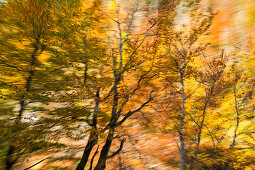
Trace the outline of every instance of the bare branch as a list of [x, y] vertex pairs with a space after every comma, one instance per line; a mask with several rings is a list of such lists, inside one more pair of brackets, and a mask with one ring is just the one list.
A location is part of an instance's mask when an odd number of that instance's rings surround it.
[[107, 157], [108, 158], [112, 158], [118, 154], [120, 153], [123, 148], [124, 143], [126, 139], [122, 139], [121, 142], [119, 149]]
[[104, 12], [104, 14], [108, 17], [113, 21], [117, 23], [120, 23], [118, 21], [114, 19], [110, 16]]
[[51, 158], [49, 157], [47, 157], [43, 159], [29, 167], [24, 169], [25, 170], [31, 169], [33, 167], [46, 160], [47, 159]]
[[111, 89], [107, 95], [105, 95], [107, 96], [102, 99], [102, 102], [106, 100], [107, 100], [108, 96], [109, 98], [114, 89], [117, 85], [116, 81], [115, 81]]
[[200, 127], [200, 126], [196, 120], [190, 115], [192, 114], [188, 114], [193, 122], [199, 127]]
[[130, 56], [131, 57], [134, 55], [141, 46], [145, 40], [150, 30], [156, 25], [159, 20], [159, 19], [148, 29], [147, 29], [145, 34], [140, 44], [138, 45]]
[[[134, 55], [144, 42], [149, 33], [150, 30], [157, 24], [161, 17], [158, 17], [160, 18], [156, 21], [155, 22], [155, 23], [151, 25], [152, 26], [147, 29], [143, 38], [139, 45], [138, 45], [129, 57], [129, 60], [124, 67], [125, 68], [127, 68], [127, 67], [129, 63], [132, 59], [132, 58]], [[125, 70], [127, 69], [123, 69]]]
[[130, 111], [126, 114], [125, 115], [123, 119], [117, 123], [116, 124], [115, 126], [118, 126], [125, 122], [126, 118], [127, 119], [135, 113], [138, 112], [146, 106], [152, 99], [152, 94], [151, 96], [152, 93], [151, 91], [149, 99], [144, 103], [137, 109], [133, 111]]
[[23, 70], [22, 70], [19, 68], [15, 66], [9, 64], [2, 60], [0, 60], [3, 64], [7, 66], [7, 67], [14, 68], [19, 71], [25, 71]]
[[143, 80], [145, 79], [147, 74], [150, 74], [148, 73], [152, 70], [152, 66], [149, 71], [145, 72], [139, 79], [137, 85], [132, 91], [131, 93], [127, 95], [120, 107], [117, 113], [119, 114], [117, 115], [120, 115], [124, 107], [127, 103], [132, 95], [134, 95], [139, 88], [140, 90], [140, 85], [142, 81]]

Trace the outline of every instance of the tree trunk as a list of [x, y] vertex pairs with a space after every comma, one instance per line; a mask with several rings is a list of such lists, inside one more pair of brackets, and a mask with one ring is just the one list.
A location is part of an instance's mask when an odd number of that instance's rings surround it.
[[105, 143], [105, 144], [102, 149], [101, 152], [98, 162], [94, 170], [101, 170], [105, 169], [106, 162], [107, 158], [112, 142], [115, 130], [116, 129], [112, 128], [110, 129], [109, 130], [109, 131], [106, 142]]
[[185, 103], [186, 99], [185, 92], [184, 75], [184, 74], [182, 71], [180, 74], [182, 89], [182, 106], [180, 118], [179, 133], [180, 146], [180, 150], [181, 160], [180, 159], [181, 165], [181, 170], [185, 170], [186, 169], [185, 158], [186, 157], [185, 154], [185, 145], [183, 131], [184, 125], [185, 109]]
[[91, 130], [87, 145], [86, 146], [83, 153], [81, 160], [76, 169], [77, 170], [84, 170], [85, 167], [88, 161], [88, 159], [94, 146], [97, 144], [98, 140], [97, 123], [97, 116], [98, 114], [100, 101], [99, 97], [100, 93], [99, 95], [100, 90], [98, 88], [96, 93], [95, 100], [95, 104], [93, 118], [92, 130]]
[[202, 129], [203, 129], [205, 119], [207, 106], [212, 95], [214, 87], [214, 85], [211, 87], [210, 94], [207, 94], [206, 89], [205, 90], [206, 95], [205, 98], [203, 110], [202, 116], [202, 120], [201, 122], [198, 130], [197, 141], [195, 152], [194, 155], [196, 159], [197, 157], [197, 155], [199, 151], [199, 147], [201, 140]]
[[[36, 40], [35, 44], [33, 44], [34, 49], [32, 54], [31, 57], [30, 66], [30, 70], [28, 72], [29, 74], [27, 78], [26, 79], [25, 90], [27, 93], [31, 91], [31, 87], [32, 79], [34, 75], [34, 68], [37, 54], [39, 50], [40, 42], [40, 35], [39, 35], [35, 38]], [[15, 151], [15, 147], [14, 146], [10, 146], [8, 150], [8, 152], [6, 158], [6, 170], [12, 169], [11, 168], [14, 164], [18, 158], [17, 158], [13, 161], [11, 161], [11, 159]], [[21, 120], [23, 113], [26, 107], [26, 101], [25, 96], [24, 94], [21, 98], [20, 103], [20, 108], [19, 112], [18, 119], [17, 123], [19, 124]]]
[[[34, 49], [32, 54], [31, 57], [30, 66], [30, 70], [28, 71], [29, 75], [26, 80], [25, 88], [26, 92], [30, 92], [31, 88], [31, 84], [33, 76], [35, 71], [33, 67], [35, 66], [36, 57], [39, 49], [40, 41], [40, 36], [39, 34], [36, 38], [36, 41], [34, 45], [33, 44]], [[20, 101], [20, 109], [18, 117], [19, 120], [21, 120], [23, 112], [24, 112], [26, 105], [25, 95], [23, 95], [21, 100]]]
[[[84, 69], [84, 84], [88, 83], [87, 82], [87, 78], [88, 64], [88, 60], [86, 56], [85, 57], [84, 66], [85, 64]], [[87, 40], [85, 36], [84, 38], [84, 50], [85, 54], [87, 51]]]
[[87, 163], [89, 157], [93, 148], [97, 143], [98, 141], [98, 136], [96, 131], [95, 133], [92, 129], [90, 136], [88, 140], [88, 142], [84, 150], [83, 155], [80, 162], [77, 167], [76, 170], [84, 170], [85, 167]]
[[17, 159], [15, 160], [11, 160], [13, 154], [15, 150], [15, 147], [11, 146], [10, 146], [7, 153], [6, 160], [6, 168], [4, 169], [9, 170], [10, 170], [12, 166], [13, 166]]
[[105, 169], [105, 166], [107, 158], [112, 142], [115, 131], [115, 126], [118, 119], [120, 115], [119, 116], [117, 111], [118, 105], [118, 91], [117, 87], [119, 83], [119, 77], [118, 73], [114, 72], [114, 85], [113, 90], [114, 94], [113, 99], [113, 105], [112, 109], [111, 118], [110, 122], [108, 126], [109, 126], [109, 130], [106, 142], [101, 151], [99, 159], [97, 164], [94, 170], [101, 170]]
[[236, 127], [234, 133], [233, 141], [231, 145], [230, 146], [230, 147], [234, 147], [236, 145], [237, 131], [239, 127], [239, 123], [240, 115], [238, 105], [236, 93], [236, 87], [234, 87], [234, 94], [235, 102], [236, 116]]

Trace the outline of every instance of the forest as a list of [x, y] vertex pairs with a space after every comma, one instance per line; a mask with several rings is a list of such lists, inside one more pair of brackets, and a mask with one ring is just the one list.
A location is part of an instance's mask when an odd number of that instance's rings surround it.
[[255, 170], [255, 11], [255, 0], [249, 0], [0, 0], [0, 169], [7, 170], [124, 170], [241, 170]]

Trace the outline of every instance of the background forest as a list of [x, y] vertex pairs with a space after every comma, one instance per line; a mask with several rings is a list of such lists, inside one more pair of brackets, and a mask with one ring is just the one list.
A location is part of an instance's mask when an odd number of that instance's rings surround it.
[[68, 169], [87, 170], [144, 169], [190, 169], [221, 170], [244, 169], [255, 169], [255, 92], [255, 0], [249, 0], [1, 0], [0, 6], [0, 169], [13, 170], [34, 169], [51, 170]]

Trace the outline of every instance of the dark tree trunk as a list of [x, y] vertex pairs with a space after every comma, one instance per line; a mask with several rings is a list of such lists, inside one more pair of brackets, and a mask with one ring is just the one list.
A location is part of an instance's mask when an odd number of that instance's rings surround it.
[[[26, 79], [25, 90], [27, 93], [31, 91], [31, 87], [32, 79], [34, 75], [34, 68], [33, 68], [35, 65], [36, 59], [40, 46], [40, 35], [39, 35], [34, 39], [36, 40], [34, 44], [33, 45], [34, 49], [32, 54], [31, 57], [30, 65], [30, 69], [28, 72], [29, 74], [27, 78]], [[15, 151], [15, 147], [14, 146], [10, 146], [7, 153], [6, 160], [6, 170], [7, 170], [11, 169], [15, 162], [17, 161], [18, 157], [12, 161], [11, 160], [13, 155]], [[20, 103], [20, 108], [19, 112], [18, 119], [17, 123], [19, 124], [21, 120], [23, 113], [26, 107], [26, 101], [25, 96], [24, 94], [21, 98]]]
[[99, 144], [90, 162], [90, 166], [89, 170], [92, 170], [93, 166], [93, 162], [96, 155], [97, 155], [99, 147]]
[[113, 90], [114, 94], [113, 99], [113, 105], [112, 109], [111, 118], [110, 122], [108, 126], [109, 126], [109, 130], [106, 142], [101, 151], [99, 159], [96, 166], [94, 170], [101, 170], [105, 169], [106, 162], [107, 158], [112, 142], [115, 131], [115, 126], [118, 119], [120, 115], [119, 116], [117, 111], [118, 105], [118, 91], [117, 87], [120, 80], [119, 77], [118, 73], [114, 72], [114, 83]]
[[[85, 64], [84, 69], [84, 84], [88, 83], [87, 82], [87, 78], [88, 64], [88, 60], [86, 56], [85, 57], [84, 66]], [[86, 54], [87, 51], [87, 47], [88, 49], [87, 45], [88, 46], [86, 37], [84, 37], [83, 41], [84, 39], [84, 51]]]
[[112, 142], [115, 130], [114, 128], [110, 129], [109, 130], [109, 131], [106, 142], [101, 151], [101, 153], [97, 164], [94, 170], [101, 170], [105, 169], [106, 162], [107, 158]]
[[88, 159], [94, 146], [97, 144], [98, 140], [97, 123], [97, 116], [98, 114], [100, 101], [99, 97], [100, 93], [99, 95], [100, 90], [98, 88], [96, 93], [95, 100], [95, 104], [93, 117], [92, 130], [91, 130], [87, 145], [86, 146], [84, 150], [83, 155], [80, 162], [77, 167], [76, 170], [84, 170], [85, 167], [88, 161]]
[[87, 82], [87, 76], [88, 66], [88, 62], [86, 62], [88, 61], [84, 62], [85, 67], [84, 70], [84, 84], [88, 83]]
[[87, 144], [83, 153], [83, 155], [80, 162], [77, 167], [76, 170], [84, 170], [85, 167], [88, 161], [88, 159], [94, 146], [96, 145], [98, 141], [98, 137], [97, 132], [94, 132], [92, 130]]
[[17, 159], [16, 160], [12, 160], [12, 157], [15, 150], [15, 147], [11, 146], [10, 146], [7, 152], [6, 161], [6, 170], [10, 170], [12, 166], [13, 166]]
[[[36, 38], [36, 41], [34, 45], [33, 44], [34, 49], [32, 54], [31, 57], [30, 66], [30, 70], [28, 72], [29, 74], [27, 78], [26, 77], [26, 81], [25, 88], [26, 92], [30, 92], [31, 91], [31, 87], [32, 79], [34, 75], [35, 70], [34, 69], [33, 67], [35, 66], [36, 57], [39, 50], [40, 42], [40, 36], [39, 34]], [[18, 117], [18, 120], [21, 120], [23, 112], [24, 112], [26, 105], [26, 103], [25, 96], [23, 95], [20, 101], [20, 109]]]
[[202, 120], [199, 126], [198, 125], [198, 130], [196, 146], [194, 154], [194, 158], [193, 156], [191, 160], [191, 164], [190, 168], [191, 170], [193, 169], [193, 165], [195, 161], [196, 159], [197, 161], [197, 156], [199, 152], [199, 148], [201, 140], [202, 130], [203, 129], [206, 115], [206, 110], [211, 98], [213, 94], [214, 89], [216, 81], [215, 79], [210, 89], [209, 93], [208, 93], [205, 88], [205, 92], [206, 94], [204, 102], [202, 117]]

